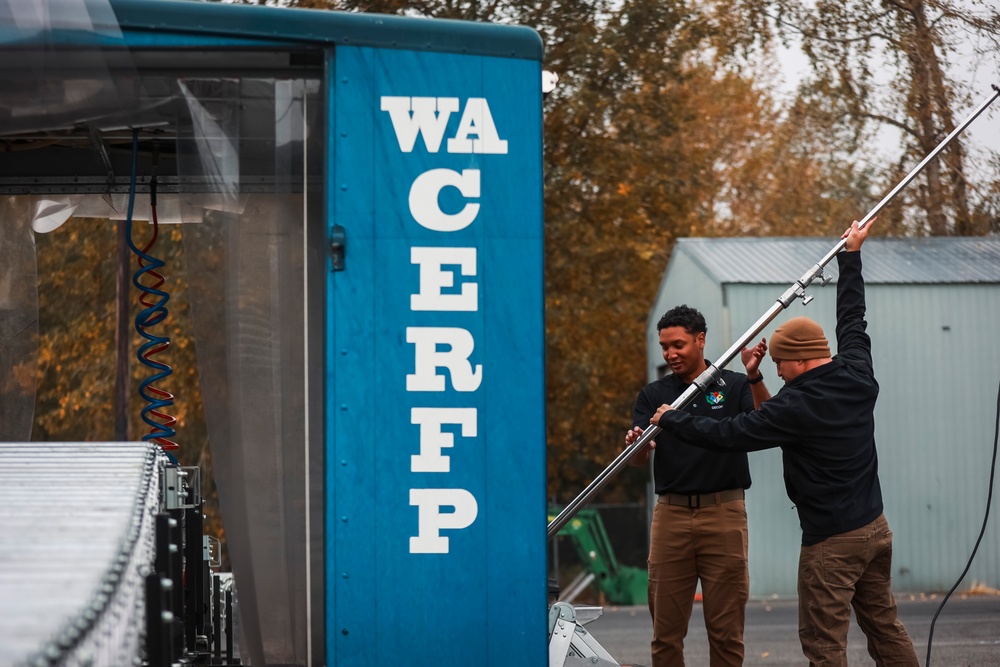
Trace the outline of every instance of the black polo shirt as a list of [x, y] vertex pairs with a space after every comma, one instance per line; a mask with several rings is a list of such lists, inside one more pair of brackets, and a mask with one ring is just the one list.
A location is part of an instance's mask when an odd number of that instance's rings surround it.
[[[751, 487], [751, 480], [747, 456], [744, 452], [718, 453], [686, 444], [661, 431], [657, 436], [654, 458], [654, 483], [657, 494], [672, 493], [694, 495]], [[753, 411], [754, 407], [751, 391], [746, 375], [722, 369], [719, 379], [704, 392], [695, 396], [684, 409], [687, 413], [718, 419]], [[645, 429], [650, 425], [650, 418], [661, 405], [673, 403], [689, 386], [676, 375], [671, 374], [649, 384], [643, 388], [636, 400], [633, 412], [633, 425]]]

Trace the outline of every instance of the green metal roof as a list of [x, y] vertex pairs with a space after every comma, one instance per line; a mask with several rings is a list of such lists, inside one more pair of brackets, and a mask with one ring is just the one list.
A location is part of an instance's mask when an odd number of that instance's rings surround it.
[[254, 38], [264, 40], [307, 44], [363, 46], [412, 50], [429, 50], [534, 60], [542, 59], [542, 41], [537, 32], [528, 27], [460, 21], [372, 14], [173, 0], [109, 0], [123, 31], [166, 31], [179, 34], [233, 38]]

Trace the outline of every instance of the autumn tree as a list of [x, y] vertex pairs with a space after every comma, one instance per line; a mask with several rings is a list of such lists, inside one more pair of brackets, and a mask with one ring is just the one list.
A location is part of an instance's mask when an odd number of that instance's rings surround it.
[[[33, 439], [78, 441], [115, 440], [114, 425], [110, 417], [114, 411], [116, 352], [114, 348], [116, 294], [115, 279], [118, 261], [115, 221], [75, 217], [52, 233], [36, 235], [40, 326], [40, 383]], [[170, 339], [170, 347], [155, 357], [174, 368], [174, 373], [160, 383], [164, 389], [178, 395], [173, 408], [167, 410], [178, 419], [178, 431], [201, 441], [201, 401], [197, 386], [197, 367], [190, 335], [190, 324], [180, 243], [180, 226], [162, 229], [154, 253], [168, 262], [162, 271], [168, 281], [163, 288], [170, 294], [169, 317], [154, 332]], [[136, 361], [135, 352], [143, 341], [134, 330], [133, 321], [140, 307], [136, 290], [127, 295], [130, 345], [126, 362], [130, 371], [128, 439], [140, 440], [150, 429], [139, 417], [145, 402], [138, 396], [137, 387], [151, 372]], [[135, 223], [137, 244], [146, 233], [146, 223]], [[136, 269], [136, 258], [127, 255], [129, 277]]]
[[[52, 233], [35, 235], [38, 282], [39, 342], [38, 381], [32, 440], [81, 442], [80, 456], [86, 456], [86, 442], [116, 441], [114, 422], [117, 356], [115, 346], [116, 275], [119, 263], [115, 221], [74, 217]], [[198, 465], [209, 485], [204, 490], [210, 501], [206, 509], [210, 532], [222, 537], [221, 521], [211, 481], [211, 461], [198, 377], [181, 237], [181, 225], [161, 226], [157, 242], [150, 253], [165, 261], [163, 289], [170, 294], [168, 319], [150, 331], [170, 339], [170, 347], [154, 358], [173, 367], [173, 374], [153, 385], [175, 395], [174, 405], [164, 411], [175, 417], [179, 449], [174, 452], [182, 465]], [[138, 385], [152, 373], [137, 361], [134, 354], [143, 342], [132, 325], [140, 307], [137, 290], [131, 289], [127, 295], [129, 351], [125, 360], [129, 375], [127, 440], [139, 441], [150, 431], [139, 415], [147, 403], [138, 395]], [[133, 224], [135, 244], [145, 247], [152, 227], [143, 221]], [[136, 256], [129, 254], [125, 259], [129, 277], [137, 268]]]
[[[882, 177], [889, 187], [932, 151], [962, 118], [957, 115], [976, 102], [969, 89], [950, 74], [957, 65], [969, 69], [979, 63], [995, 67], [997, 47], [1000, 43], [1000, 16], [994, 3], [975, 0], [856, 0], [803, 3], [793, 0], [731, 0], [724, 3], [731, 14], [741, 15], [758, 29], [744, 45], [758, 39], [765, 42], [775, 35], [800, 44], [811, 64], [813, 75], [806, 84], [813, 95], [842, 117], [844, 125], [859, 133], [890, 129], [900, 136], [901, 153]], [[988, 211], [996, 206], [991, 183], [997, 173], [986, 168], [986, 184], [979, 186], [969, 179], [970, 159], [967, 140], [961, 136], [923, 170], [917, 186], [904, 191], [893, 213], [892, 232], [938, 235], [986, 233], [991, 227]]]

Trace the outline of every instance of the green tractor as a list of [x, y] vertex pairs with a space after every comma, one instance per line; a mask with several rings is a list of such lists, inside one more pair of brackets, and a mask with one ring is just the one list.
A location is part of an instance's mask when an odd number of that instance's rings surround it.
[[[619, 605], [645, 605], [647, 601], [648, 574], [646, 569], [622, 565], [616, 559], [599, 513], [593, 509], [582, 509], [558, 532], [558, 536], [568, 536], [585, 568], [580, 573], [562, 592], [561, 599], [572, 601], [589, 585], [593, 584], [601, 592], [608, 603]], [[561, 508], [549, 507], [549, 522], [557, 515]]]

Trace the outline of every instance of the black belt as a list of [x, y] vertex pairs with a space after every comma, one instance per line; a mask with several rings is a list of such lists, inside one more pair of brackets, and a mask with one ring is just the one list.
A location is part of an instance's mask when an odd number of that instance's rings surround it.
[[733, 489], [715, 493], [696, 495], [688, 495], [668, 493], [659, 495], [657, 502], [663, 504], [693, 508], [718, 505], [722, 503], [737, 500], [741, 500], [745, 498], [745, 493], [743, 489]]

